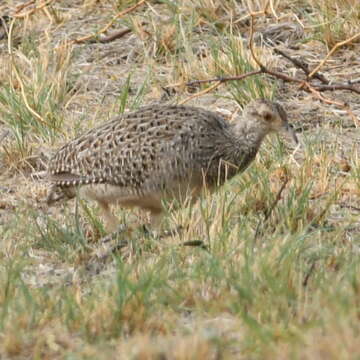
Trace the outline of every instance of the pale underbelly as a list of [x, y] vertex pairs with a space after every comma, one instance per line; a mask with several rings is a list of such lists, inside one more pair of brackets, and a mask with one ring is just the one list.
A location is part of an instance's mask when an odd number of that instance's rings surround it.
[[137, 207], [147, 210], [154, 211], [161, 211], [166, 203], [170, 206], [180, 206], [185, 203], [195, 201], [201, 193], [201, 186], [197, 185], [189, 186], [176, 186], [171, 191], [161, 192], [162, 191], [143, 193], [136, 193], [128, 191], [124, 188], [113, 185], [105, 184], [97, 184], [95, 185], [88, 185], [82, 186], [79, 190], [80, 197], [93, 200], [105, 205], [116, 205], [128, 208]]

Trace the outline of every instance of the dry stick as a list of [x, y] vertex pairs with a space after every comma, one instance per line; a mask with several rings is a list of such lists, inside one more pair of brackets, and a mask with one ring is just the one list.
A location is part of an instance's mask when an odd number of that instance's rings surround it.
[[346, 90], [354, 92], [358, 94], [360, 94], [360, 89], [358, 89], [352, 86], [353, 85], [344, 84], [340, 84], [334, 83], [336, 84], [328, 85], [312, 85], [313, 89], [314, 89], [319, 92], [329, 91], [342, 90]]
[[[110, 34], [109, 35], [98, 39], [94, 38], [89, 40], [88, 42], [91, 43], [108, 43], [120, 38], [133, 31], [129, 28], [126, 29], [117, 31]], [[146, 25], [146, 22], [142, 22], [141, 25]]]
[[[326, 86], [326, 90], [330, 90], [329, 85], [325, 85], [313, 86], [308, 81], [300, 80], [296, 78], [290, 77], [281, 73], [276, 72], [268, 70], [260, 61], [255, 55], [253, 47], [254, 21], [255, 14], [251, 14], [250, 35], [250, 40], [249, 44], [251, 53], [254, 60], [258, 65], [263, 72], [278, 78], [282, 79], [287, 82], [295, 82], [300, 83], [300, 88], [315, 95], [318, 99], [328, 104], [333, 104], [344, 109], [347, 112], [354, 122], [355, 127], [360, 122], [357, 118], [352, 112], [349, 108], [347, 104], [339, 102], [326, 98], [319, 93], [320, 90], [325, 91], [323, 86]], [[314, 69], [311, 74], [307, 75], [310, 80], [311, 76], [316, 74], [320, 68], [318, 65], [317, 69]], [[351, 91], [358, 93], [360, 93], [360, 91], [351, 87]], [[343, 42], [339, 44], [343, 45], [347, 42]], [[350, 90], [348, 86], [346, 90]]]
[[179, 103], [180, 105], [203, 95], [211, 91], [216, 88], [223, 82], [233, 80], [241, 80], [247, 77], [262, 73], [262, 71], [260, 70], [259, 70], [235, 76], [223, 78], [222, 77], [206, 80], [197, 80], [190, 82], [186, 83], [187, 86], [190, 86], [202, 83], [213, 82], [217, 81], [214, 85], [187, 98]]
[[351, 85], [360, 83], [360, 78], [356, 78], [358, 79], [354, 79], [348, 80], [348, 84]]
[[336, 101], [326, 98], [319, 93], [314, 87], [309, 86], [309, 84], [304, 84], [309, 87], [308, 88], [309, 92], [310, 92], [316, 96], [319, 100], [327, 104], [332, 104], [339, 107], [344, 109], [351, 118], [353, 121], [356, 128], [358, 122], [360, 125], [360, 121], [354, 114], [346, 103]]
[[89, 40], [89, 43], [98, 43], [96, 42], [103, 43], [108, 43], [120, 38], [131, 32], [133, 30], [128, 28], [120, 31], [117, 31], [105, 37], [97, 39], [93, 39], [95, 38]]
[[254, 31], [254, 18], [256, 15], [256, 14], [251, 12], [250, 15], [250, 38], [249, 45], [251, 54], [253, 58], [256, 63], [260, 68], [262, 70], [265, 68], [263, 64], [260, 61], [255, 54], [253, 43]]
[[296, 78], [290, 77], [282, 73], [277, 72], [267, 69], [257, 57], [255, 54], [253, 42], [254, 32], [254, 18], [257, 14], [251, 13], [250, 34], [249, 46], [251, 54], [253, 58], [256, 63], [260, 68], [262, 72], [281, 79], [287, 82], [296, 82], [302, 85], [303, 85], [304, 81]]
[[[18, 14], [16, 13], [20, 10], [16, 10], [15, 15], [14, 13], [13, 17], [18, 18], [23, 18], [28, 16], [36, 12], [37, 11], [42, 9], [49, 5], [51, 5], [49, 4], [55, 0], [48, 0], [46, 3], [46, 1], [42, 4], [37, 7], [34, 8], [25, 13]], [[27, 3], [26, 7], [32, 4], [32, 2], [28, 2], [30, 3]]]
[[[307, 89], [306, 91], [316, 94], [318, 98], [326, 103], [330, 104], [334, 104], [339, 106], [347, 110], [348, 108], [347, 104], [333, 101], [322, 96], [319, 95], [318, 92], [329, 90], [335, 90], [340, 89], [345, 90], [349, 90], [354, 92], [360, 94], [360, 90], [346, 84], [322, 85], [311, 85], [308, 81], [302, 80], [296, 78], [290, 77], [281, 73], [269, 70], [265, 67], [255, 55], [255, 52], [253, 48], [254, 21], [255, 15], [251, 12], [250, 36], [250, 40], [249, 44], [251, 53], [254, 60], [263, 72], [273, 76], [281, 79], [287, 82], [296, 82], [301, 84], [300, 88]], [[317, 69], [314, 69], [308, 76], [309, 79], [316, 74], [320, 68], [318, 65]], [[343, 42], [337, 45], [344, 45], [347, 42]], [[353, 119], [353, 113], [351, 116]], [[305, 69], [301, 67], [303, 70]]]
[[247, 77], [260, 74], [262, 73], [262, 70], [258, 70], [254, 71], [239, 75], [228, 77], [219, 77], [211, 79], [200, 80], [196, 80], [186, 83], [187, 86], [191, 86], [204, 83], [213, 82], [224, 82], [234, 80], [241, 80]]
[[272, 212], [281, 198], [282, 193], [286, 187], [289, 181], [289, 179], [290, 178], [286, 177], [281, 187], [278, 192], [276, 197], [270, 208], [265, 212], [264, 221], [267, 221], [269, 218]]
[[316, 74], [320, 69], [326, 62], [329, 58], [338, 48], [351, 42], [355, 40], [359, 37], [360, 37], [360, 33], [358, 33], [353, 36], [343, 41], [336, 44], [335, 45], [326, 56], [320, 63], [309, 75], [309, 79], [314, 76], [315, 72]]
[[[304, 62], [294, 58], [285, 53], [279, 49], [275, 47], [274, 51], [275, 53], [280, 55], [282, 56], [291, 62], [297, 67], [303, 70], [306, 75], [308, 76], [310, 73], [309, 67], [307, 63]], [[329, 80], [324, 77], [323, 75], [316, 72], [313, 76], [314, 77], [321, 81], [321, 82], [325, 84], [329, 84]]]
[[304, 83], [304, 87], [309, 90], [307, 91], [309, 92], [316, 96], [318, 99], [327, 104], [331, 105], [335, 105], [341, 107], [347, 106], [344, 103], [329, 99], [324, 97], [314, 88], [310, 86], [309, 85], [308, 83]]
[[220, 80], [213, 85], [185, 99], [179, 102], [179, 105], [181, 105], [193, 99], [203, 95], [213, 90], [219, 86], [222, 82]]
[[[221, 83], [232, 80], [240, 80], [247, 77], [263, 73], [290, 83], [299, 83], [299, 88], [316, 96], [318, 99], [327, 104], [333, 104], [345, 110], [353, 120], [356, 127], [360, 122], [350, 109], [346, 103], [335, 101], [327, 98], [321, 95], [320, 92], [331, 90], [348, 90], [360, 94], [360, 90], [348, 84], [318, 85], [313, 85], [308, 81], [288, 76], [282, 73], [270, 70], [264, 66], [255, 54], [253, 43], [254, 31], [254, 18], [260, 13], [250, 13], [251, 22], [249, 46], [252, 57], [256, 63], [260, 68], [260, 70], [251, 72], [237, 76], [226, 78], [218, 78], [206, 80], [198, 80], [187, 83], [187, 85], [192, 85], [201, 83], [217, 81], [215, 85], [201, 92], [196, 94], [185, 100], [181, 103], [184, 103], [191, 99], [195, 98], [204, 94], [219, 86]], [[313, 76], [319, 71], [315, 69], [313, 72]], [[310, 80], [311, 74], [308, 75]], [[343, 44], [346, 42], [343, 42], [338, 45]], [[300, 67], [304, 70], [304, 68]]]
[[141, 0], [136, 4], [122, 11], [115, 15], [113, 19], [105, 26], [95, 34], [91, 34], [77, 39], [72, 40], [73, 43], [81, 43], [96, 37], [101, 34], [107, 31], [119, 17], [121, 17], [129, 13], [146, 3], [147, 0]]
[[[271, 0], [268, 0], [265, 4], [263, 10], [255, 11], [256, 12], [252, 11], [250, 12], [255, 16], [262, 15], [266, 15], [268, 12], [268, 8], [270, 4], [270, 7], [273, 7], [271, 3]], [[251, 16], [249, 12], [248, 14], [239, 19], [234, 22], [234, 24], [241, 22], [245, 20]], [[249, 3], [248, 1], [247, 6], [250, 10], [251, 7]], [[274, 17], [277, 19], [279, 18], [273, 12]]]
[[[286, 177], [273, 202], [266, 212], [264, 212], [264, 218], [263, 223], [265, 223], [267, 222], [276, 206], [281, 199], [281, 196], [287, 185], [289, 181], [289, 179], [290, 178]], [[255, 243], [260, 233], [260, 226], [262, 222], [262, 220], [260, 219], [257, 225], [254, 237], [254, 243]]]
[[210, 79], [200, 80], [194, 80], [186, 83], [187, 86], [191, 86], [204, 83], [219, 81], [223, 83], [224, 82], [236, 80], [241, 80], [247, 77], [260, 74], [267, 74], [274, 77], [284, 80], [286, 82], [293, 82], [298, 83], [301, 87], [305, 86], [305, 90], [307, 88], [307, 84], [313, 89], [319, 92], [338, 90], [348, 90], [360, 94], [360, 90], [357, 89], [350, 85], [344, 84], [322, 85], [311, 85], [305, 80], [294, 78], [278, 72], [267, 69], [266, 67], [262, 65], [262, 69], [250, 72], [236, 76], [226, 77], [219, 77]]
[[[344, 83], [336, 83], [330, 84], [330, 81], [326, 77], [318, 73], [314, 73], [313, 77], [321, 81], [324, 85], [311, 85], [314, 89], [320, 92], [326, 91], [343, 90], [348, 90], [360, 94], [360, 90], [353, 86], [351, 82], [346, 84]], [[310, 71], [307, 63], [294, 58], [285, 53], [279, 49], [274, 49], [275, 53], [279, 54], [291, 62], [297, 67], [304, 71], [307, 76], [310, 74]]]
[[315, 269], [316, 262], [314, 261], [311, 266], [309, 270], [305, 276], [305, 277], [302, 283], [303, 287], [305, 287], [306, 288], [310, 277], [313, 272]]
[[342, 208], [348, 208], [348, 209], [360, 212], [360, 208], [352, 205], [349, 205], [345, 203], [341, 203], [338, 205]]
[[15, 13], [17, 13], [24, 9], [25, 8], [35, 3], [35, 0], [31, 0], [23, 4], [18, 5], [16, 8]]

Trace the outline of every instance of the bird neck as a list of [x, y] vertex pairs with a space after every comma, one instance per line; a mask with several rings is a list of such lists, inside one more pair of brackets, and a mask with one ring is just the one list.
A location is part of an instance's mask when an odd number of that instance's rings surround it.
[[269, 133], [269, 129], [259, 122], [255, 120], [250, 121], [246, 121], [243, 119], [235, 124], [234, 123], [233, 132], [234, 140], [237, 144], [240, 151], [247, 152], [253, 152], [258, 150], [265, 136]]

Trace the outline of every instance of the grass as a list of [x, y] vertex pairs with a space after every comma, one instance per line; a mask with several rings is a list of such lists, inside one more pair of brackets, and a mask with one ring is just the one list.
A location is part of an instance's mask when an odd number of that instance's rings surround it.
[[[99, 249], [99, 238], [105, 233], [95, 204], [84, 202], [72, 202], [49, 209], [44, 203], [48, 185], [36, 179], [54, 150], [68, 140], [120, 112], [132, 110], [155, 101], [176, 103], [203, 89], [189, 89], [183, 84], [191, 80], [233, 75], [256, 68], [247, 47], [249, 31], [247, 2], [210, 0], [177, 2], [167, 1], [151, 2], [113, 24], [111, 31], [131, 27], [131, 33], [113, 42], [64, 46], [64, 39], [73, 39], [93, 33], [109, 22], [117, 12], [133, 5], [135, 1], [81, 1], [76, 4], [63, 0], [51, 3], [45, 10], [15, 22], [12, 42], [12, 56], [7, 55], [8, 43], [1, 39], [0, 139], [4, 130], [10, 133], [0, 142], [0, 239], [0, 357], [12, 359], [334, 359], [359, 359], [360, 237], [359, 209], [360, 201], [359, 127], [334, 107], [321, 104], [294, 88], [261, 76], [224, 84], [215, 91], [191, 100], [190, 104], [221, 112], [230, 118], [252, 98], [263, 97], [281, 100], [287, 108], [290, 120], [298, 130], [302, 146], [295, 151], [288, 139], [272, 137], [265, 141], [256, 160], [245, 173], [231, 180], [215, 194], [166, 216], [166, 226], [171, 229], [183, 224], [185, 230], [161, 240], [140, 232], [133, 234], [130, 246], [105, 261], [94, 262], [94, 255]], [[302, 1], [274, 1], [266, 16], [258, 16], [256, 24], [259, 35], [270, 24], [297, 19], [304, 25], [304, 35], [286, 48], [294, 56], [304, 56], [314, 67], [334, 44], [359, 32], [357, 1]], [[323, 70], [330, 79], [343, 82], [358, 77], [360, 66], [358, 61], [359, 43], [355, 42], [332, 57]], [[290, 74], [295, 71], [260, 40], [255, 36], [256, 52], [265, 64]], [[144, 214], [119, 209], [117, 214], [126, 223], [144, 221]], [[357, 98], [349, 93], [336, 92], [335, 96], [349, 103], [358, 119], [360, 114]], [[206, 242], [208, 249], [178, 246], [182, 242], [196, 240]], [[251, 2], [253, 12], [263, 10], [266, 1]], [[20, 2], [7, 0], [0, 10], [12, 9]], [[288, 181], [278, 200], [277, 195], [285, 181]], [[345, 15], [346, 22], [331, 21]]]

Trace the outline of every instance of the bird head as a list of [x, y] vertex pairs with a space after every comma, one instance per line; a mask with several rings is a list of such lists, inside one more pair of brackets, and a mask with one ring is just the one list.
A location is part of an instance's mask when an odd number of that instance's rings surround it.
[[288, 133], [297, 144], [298, 140], [295, 132], [291, 126], [288, 122], [286, 113], [282, 106], [278, 103], [263, 99], [259, 99], [255, 100], [247, 105], [244, 111], [245, 116], [248, 116], [257, 121], [259, 125], [269, 133], [272, 132], [279, 132], [284, 131]]

